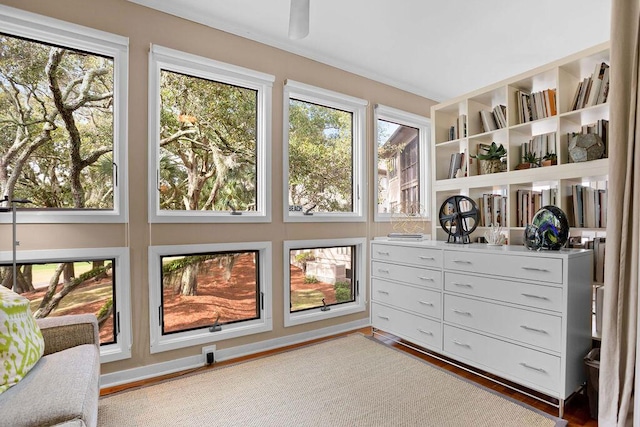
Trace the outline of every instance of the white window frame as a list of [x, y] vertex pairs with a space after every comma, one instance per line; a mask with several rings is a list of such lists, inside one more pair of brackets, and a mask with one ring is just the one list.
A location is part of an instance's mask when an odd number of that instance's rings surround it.
[[[366, 307], [366, 284], [365, 280], [367, 256], [366, 251], [367, 247], [366, 238], [345, 238], [341, 239], [297, 240], [284, 241], [284, 250], [283, 254], [284, 264], [284, 327], [294, 326], [352, 314], [365, 311]], [[290, 309], [291, 300], [290, 295], [290, 250], [326, 247], [339, 247], [341, 246], [356, 246], [356, 265], [352, 272], [352, 280], [356, 281], [354, 288], [356, 293], [354, 302], [331, 305], [329, 311], [322, 311], [320, 307], [292, 313]]]
[[[128, 106], [128, 38], [43, 16], [0, 5], [0, 29], [7, 34], [106, 56], [114, 59], [113, 152], [113, 160], [116, 165], [113, 178], [114, 192], [114, 205], [112, 210], [79, 210], [73, 209], [53, 210], [24, 210], [17, 218], [17, 223], [126, 223], [128, 219], [128, 187], [127, 144], [128, 132], [127, 128]], [[0, 216], [0, 223], [12, 222], [9, 216]]]
[[[188, 222], [211, 223], [258, 223], [271, 221], [271, 122], [272, 88], [275, 77], [271, 75], [157, 45], [151, 45], [149, 57], [149, 153], [148, 218], [150, 223], [179, 223]], [[171, 210], [161, 210], [159, 204], [158, 185], [160, 150], [159, 144], [160, 112], [160, 78], [161, 70], [169, 71], [250, 89], [257, 91], [257, 140], [256, 145], [257, 165], [257, 190], [256, 211], [243, 211], [241, 215], [231, 215], [231, 212]]]
[[[249, 242], [245, 243], [235, 243], [149, 246], [149, 278], [150, 350], [152, 354], [181, 348], [205, 344], [269, 331], [273, 330], [272, 319], [272, 246], [271, 242]], [[235, 323], [221, 325], [221, 331], [210, 332], [208, 327], [163, 335], [160, 322], [161, 296], [162, 292], [161, 279], [161, 256], [201, 253], [224, 252], [259, 251], [259, 262], [257, 266], [259, 273], [259, 292], [262, 292], [262, 305], [259, 318]]]
[[[374, 110], [374, 126], [375, 130], [374, 153], [374, 222], [391, 222], [393, 213], [384, 213], [378, 212], [377, 196], [379, 191], [377, 172], [378, 158], [378, 143], [377, 139], [378, 131], [378, 120], [383, 120], [418, 129], [419, 159], [420, 164], [419, 169], [420, 177], [419, 181], [420, 189], [419, 193], [420, 203], [424, 209], [422, 220], [428, 221], [431, 220], [431, 181], [428, 177], [428, 168], [431, 168], [430, 161], [431, 144], [430, 141], [430, 129], [431, 123], [429, 118], [410, 113], [388, 106], [377, 104]], [[402, 170], [398, 170], [399, 175]]]
[[[284, 222], [359, 222], [366, 221], [366, 163], [365, 159], [366, 145], [366, 112], [368, 101], [295, 81], [291, 80], [286, 80], [284, 88], [283, 155], [283, 208]], [[352, 113], [353, 122], [352, 126], [353, 138], [352, 144], [353, 154], [352, 164], [353, 176], [352, 190], [353, 198], [353, 212], [313, 212], [313, 215], [305, 215], [301, 212], [289, 212], [289, 205], [289, 106], [290, 98]]]
[[[93, 260], [115, 259], [115, 265], [113, 269], [113, 279], [115, 283], [114, 296], [117, 310], [114, 314], [117, 324], [114, 323], [114, 333], [117, 332], [117, 343], [100, 345], [100, 363], [106, 363], [130, 358], [132, 341], [130, 294], [130, 264], [129, 249], [125, 247], [108, 247], [102, 248], [65, 249], [16, 251], [16, 263], [42, 263], [88, 261]], [[7, 264], [13, 263], [13, 251], [1, 251], [0, 256], [0, 263]]]

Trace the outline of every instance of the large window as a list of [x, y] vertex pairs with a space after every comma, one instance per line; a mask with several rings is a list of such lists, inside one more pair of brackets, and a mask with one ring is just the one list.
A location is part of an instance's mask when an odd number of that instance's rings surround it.
[[270, 272], [270, 243], [245, 243], [239, 244], [222, 244], [150, 247], [150, 289], [151, 307], [158, 307], [151, 310], [151, 351], [156, 352], [271, 330], [270, 303], [271, 299]]
[[288, 292], [285, 292], [285, 326], [289, 326], [354, 313], [364, 310], [364, 289], [361, 289], [365, 258], [365, 239], [342, 239], [303, 241], [285, 241], [285, 279], [288, 284]]
[[128, 250], [124, 248], [106, 248], [102, 249], [77, 249], [46, 251], [17, 251], [14, 276], [14, 265], [11, 252], [0, 252], [0, 286], [8, 287], [31, 301], [31, 310], [35, 318], [43, 318], [77, 314], [95, 314], [98, 320], [102, 363], [130, 357], [129, 270]]
[[430, 191], [427, 187], [429, 126], [428, 119], [388, 107], [377, 105], [376, 110], [376, 137], [377, 141], [376, 162], [376, 191], [377, 207], [375, 216], [376, 220], [387, 220], [395, 214], [403, 214], [408, 215], [419, 214], [427, 219], [430, 211], [429, 202]]
[[126, 163], [126, 124], [128, 39], [3, 7], [0, 13], [0, 178], [0, 206], [8, 207], [11, 200], [30, 200], [21, 209], [20, 222], [126, 222], [125, 196], [126, 192]]
[[192, 221], [266, 221], [270, 218], [267, 194], [269, 176], [267, 172], [270, 130], [270, 100], [273, 77], [211, 60], [153, 45], [151, 53], [150, 82], [150, 185], [150, 222]]
[[366, 101], [287, 80], [285, 87], [285, 130], [284, 169], [285, 221], [359, 221], [364, 220], [363, 208], [365, 204], [364, 197], [364, 132]]

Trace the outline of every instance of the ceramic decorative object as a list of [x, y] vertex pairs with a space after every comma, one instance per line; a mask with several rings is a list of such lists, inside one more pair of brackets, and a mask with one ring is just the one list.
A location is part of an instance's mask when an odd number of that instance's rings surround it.
[[562, 248], [568, 240], [569, 232], [569, 224], [565, 213], [559, 208], [550, 204], [538, 210], [532, 219], [532, 223], [526, 226], [524, 234], [524, 245], [531, 250], [558, 250]]
[[490, 160], [479, 160], [480, 170], [480, 174], [485, 175], [483, 174], [488, 174], [501, 172], [501, 168], [502, 164], [501, 160], [497, 159], [497, 160], [494, 159]]
[[568, 149], [570, 160], [573, 162], [581, 162], [599, 159], [603, 157], [605, 150], [604, 144], [600, 136], [596, 134], [574, 134], [570, 139]]
[[499, 246], [503, 245], [506, 241], [506, 237], [502, 233], [503, 229], [500, 225], [495, 226], [492, 224], [489, 229], [490, 230], [485, 231], [484, 236], [486, 241], [489, 246]]

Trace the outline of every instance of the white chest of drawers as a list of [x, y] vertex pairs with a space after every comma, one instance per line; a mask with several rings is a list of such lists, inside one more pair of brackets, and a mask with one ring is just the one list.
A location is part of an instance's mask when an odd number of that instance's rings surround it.
[[371, 242], [371, 274], [372, 326], [447, 357], [558, 399], [561, 410], [564, 400], [585, 382], [584, 357], [591, 347], [591, 252], [583, 250], [532, 252], [523, 247], [510, 246], [492, 247], [482, 244], [459, 245], [433, 241], [406, 242], [382, 239]]

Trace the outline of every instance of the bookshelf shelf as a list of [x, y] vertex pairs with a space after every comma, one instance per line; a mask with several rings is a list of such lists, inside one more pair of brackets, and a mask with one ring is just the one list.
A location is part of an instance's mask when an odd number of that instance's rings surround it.
[[[610, 61], [609, 44], [604, 43], [562, 59], [432, 107], [432, 190], [433, 210], [432, 235], [439, 240], [446, 240], [447, 236], [438, 223], [438, 213], [441, 203], [452, 195], [461, 194], [472, 198], [480, 208], [489, 195], [507, 211], [499, 213], [509, 244], [522, 245], [524, 229], [521, 197], [528, 197], [532, 200], [529, 210], [537, 210], [543, 200], [551, 200], [567, 214], [571, 225], [571, 236], [586, 239], [601, 238], [605, 233], [605, 227], [593, 226], [602, 222], [607, 212], [593, 207], [605, 201], [609, 166], [607, 158], [571, 164], [568, 146], [573, 134], [601, 132], [606, 147], [606, 133], [608, 129], [609, 105], [599, 93], [606, 93], [604, 73]], [[480, 175], [477, 159], [473, 158], [483, 146], [494, 143], [503, 145], [507, 151], [505, 171], [487, 175]], [[556, 165], [519, 169], [524, 151], [533, 151], [534, 146], [539, 158], [552, 151], [557, 156]], [[528, 95], [538, 93], [536, 101], [544, 103], [543, 110], [523, 123], [522, 92]], [[465, 153], [461, 168], [467, 173], [458, 178], [450, 178], [451, 159], [459, 153]], [[602, 88], [590, 98], [588, 91], [582, 94], [586, 106], [573, 110], [580, 95], [580, 86], [589, 81], [593, 87]], [[483, 235], [488, 223], [481, 219], [480, 225], [471, 236], [472, 242]], [[584, 205], [578, 213], [576, 194], [581, 191], [594, 200], [584, 198]], [[451, 138], [453, 126], [457, 128], [456, 138]], [[493, 113], [493, 121], [487, 119], [487, 113]], [[595, 211], [587, 213], [583, 210], [587, 207]], [[504, 118], [496, 117], [503, 112]]]

